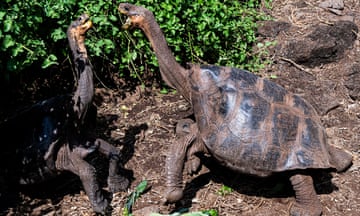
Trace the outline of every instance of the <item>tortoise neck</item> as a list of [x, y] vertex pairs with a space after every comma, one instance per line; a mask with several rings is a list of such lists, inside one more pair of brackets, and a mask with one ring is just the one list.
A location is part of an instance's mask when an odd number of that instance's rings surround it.
[[85, 116], [88, 108], [92, 102], [94, 94], [93, 73], [92, 66], [88, 58], [87, 52], [84, 41], [86, 36], [82, 35], [77, 39], [73, 34], [70, 38], [68, 34], [69, 44], [73, 55], [73, 59], [75, 66], [76, 77], [77, 83], [76, 89], [73, 96], [74, 107], [73, 108], [79, 119], [83, 119]]
[[175, 88], [186, 100], [190, 101], [190, 96], [187, 79], [188, 75], [188, 71], [179, 64], [176, 60], [172, 52], [168, 46], [166, 39], [162, 31], [156, 21], [154, 17], [149, 18], [141, 27], [145, 34], [149, 40], [153, 49], [158, 60], [161, 75], [163, 80], [171, 87]]

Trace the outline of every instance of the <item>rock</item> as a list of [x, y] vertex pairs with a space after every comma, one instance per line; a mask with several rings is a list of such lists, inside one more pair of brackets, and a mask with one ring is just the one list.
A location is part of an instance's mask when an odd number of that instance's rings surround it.
[[316, 26], [312, 32], [304, 37], [287, 42], [283, 48], [283, 53], [287, 58], [291, 59], [297, 63], [305, 65], [310, 67], [314, 67], [325, 63], [329, 63], [335, 61], [339, 59], [343, 56], [344, 51], [352, 47], [357, 36], [358, 29], [355, 23], [350, 21], [339, 21], [331, 25], [320, 25]]
[[319, 7], [325, 8], [329, 8], [333, 9], [342, 10], [344, 9], [344, 4], [343, 0], [325, 0], [327, 1], [322, 1], [324, 2], [319, 3]]
[[360, 65], [359, 63], [352, 65], [349, 71], [345, 76], [345, 84], [344, 82], [345, 87], [349, 90], [349, 96], [354, 100], [359, 100], [360, 98]]

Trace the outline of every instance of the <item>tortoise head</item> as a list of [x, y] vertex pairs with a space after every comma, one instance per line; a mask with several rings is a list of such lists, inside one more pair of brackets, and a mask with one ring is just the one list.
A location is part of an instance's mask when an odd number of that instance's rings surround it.
[[73, 46], [72, 50], [76, 50], [81, 53], [85, 53], [86, 51], [84, 44], [85, 36], [86, 32], [92, 27], [92, 22], [87, 14], [82, 14], [82, 15], [72, 22], [68, 28], [67, 33], [68, 40], [71, 48]]
[[122, 26], [123, 29], [128, 29], [131, 27], [137, 27], [141, 28], [143, 27], [145, 22], [150, 18], [154, 19], [154, 16], [152, 12], [147, 9], [143, 7], [127, 3], [120, 3], [118, 9], [120, 13], [126, 15], [127, 17], [126, 21]]
[[82, 14], [82, 15], [78, 17], [75, 21], [72, 22], [69, 29], [72, 33], [72, 34], [80, 36], [85, 35], [85, 34], [92, 26], [92, 22], [87, 14]]

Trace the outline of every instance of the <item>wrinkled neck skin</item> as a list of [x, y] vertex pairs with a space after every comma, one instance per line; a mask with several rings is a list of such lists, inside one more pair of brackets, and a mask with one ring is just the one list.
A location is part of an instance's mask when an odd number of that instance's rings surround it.
[[176, 60], [173, 54], [169, 48], [166, 40], [164, 35], [156, 21], [154, 17], [153, 19], [150, 19], [140, 27], [143, 31], [149, 40], [151, 44], [159, 63], [160, 71], [163, 80], [171, 87], [175, 88], [186, 100], [190, 102], [190, 92], [188, 80], [188, 71], [179, 64]]
[[94, 94], [93, 75], [92, 66], [88, 58], [87, 53], [84, 42], [84, 36], [81, 36], [77, 43], [74, 38], [69, 39], [70, 48], [71, 48], [73, 55], [75, 67], [76, 76], [77, 80], [77, 86], [73, 97], [74, 105], [74, 110], [79, 120], [83, 120], [87, 112], [87, 108], [91, 105], [93, 98]]

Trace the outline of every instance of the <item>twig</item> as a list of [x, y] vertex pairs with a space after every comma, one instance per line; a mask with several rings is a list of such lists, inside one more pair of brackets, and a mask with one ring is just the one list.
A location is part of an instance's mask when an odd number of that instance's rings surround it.
[[280, 57], [280, 59], [292, 64], [294, 66], [300, 70], [305, 72], [311, 75], [314, 75], [310, 72], [311, 71], [307, 69], [302, 67], [302, 66], [298, 64], [292, 60], [284, 57]]

